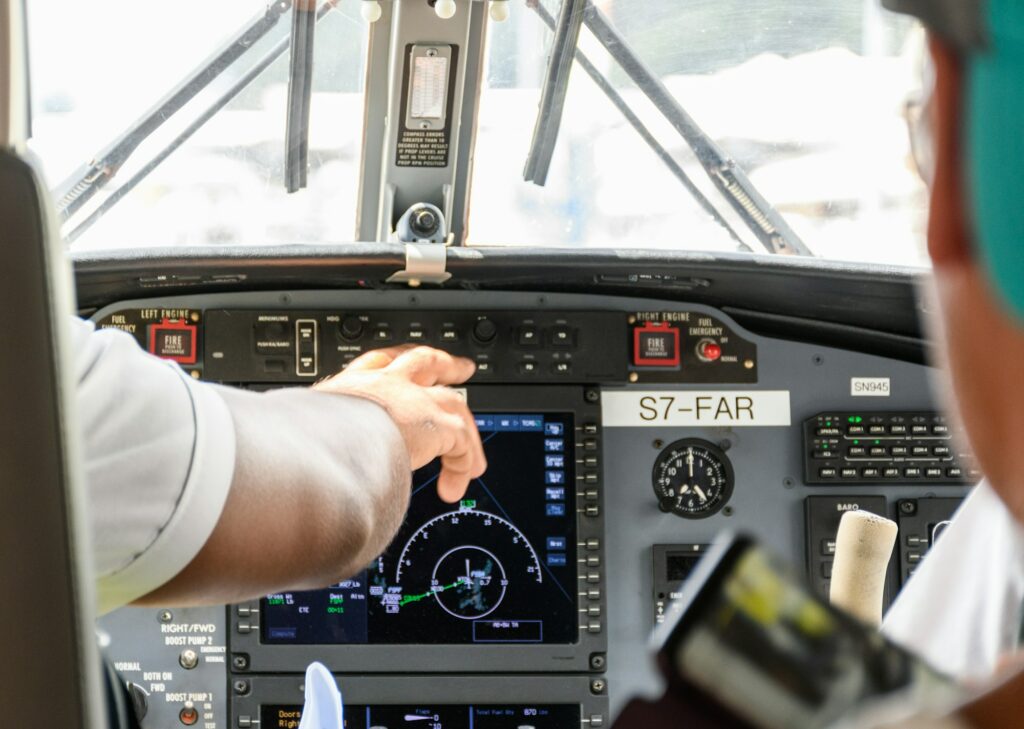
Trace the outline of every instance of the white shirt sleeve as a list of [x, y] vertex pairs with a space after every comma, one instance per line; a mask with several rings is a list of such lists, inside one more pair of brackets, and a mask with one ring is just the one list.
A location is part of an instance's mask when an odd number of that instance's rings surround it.
[[222, 511], [232, 480], [235, 458], [235, 433], [230, 411], [216, 389], [194, 380], [175, 365], [143, 352], [129, 334], [114, 330], [95, 331], [91, 323], [76, 319], [72, 325], [77, 401], [98, 592], [99, 612], [103, 613], [141, 597], [170, 580], [196, 556], [212, 532]]
[[883, 622], [882, 632], [899, 644], [920, 655], [935, 668], [959, 679], [977, 679], [991, 676], [1003, 656], [1017, 649], [1024, 601], [1024, 529], [1004, 506], [997, 494], [983, 482], [973, 491], [902, 591]]

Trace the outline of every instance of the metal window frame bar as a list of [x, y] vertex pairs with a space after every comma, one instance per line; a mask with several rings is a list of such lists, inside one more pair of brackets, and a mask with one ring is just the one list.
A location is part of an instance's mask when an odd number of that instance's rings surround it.
[[0, 0], [0, 149], [23, 149], [29, 130], [29, 101], [25, 23], [25, 9], [21, 0]]

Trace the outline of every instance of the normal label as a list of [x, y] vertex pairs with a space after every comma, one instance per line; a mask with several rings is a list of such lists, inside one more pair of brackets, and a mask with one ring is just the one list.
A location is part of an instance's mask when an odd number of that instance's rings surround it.
[[604, 391], [602, 399], [603, 423], [605, 427], [711, 427], [790, 426], [790, 391]]

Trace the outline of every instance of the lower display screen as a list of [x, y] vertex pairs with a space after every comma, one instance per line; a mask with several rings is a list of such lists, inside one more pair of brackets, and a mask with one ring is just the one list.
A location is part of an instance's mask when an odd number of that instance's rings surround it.
[[575, 433], [571, 414], [476, 414], [488, 462], [488, 472], [472, 482], [461, 504], [444, 504], [433, 489], [440, 470], [437, 461], [414, 473], [411, 505], [405, 522], [392, 544], [367, 570], [329, 589], [270, 595], [262, 601], [261, 638], [266, 644], [387, 644], [576, 643], [578, 639], [576, 540]]
[[[396, 729], [403, 726], [412, 729], [518, 729], [529, 726], [538, 729], [568, 729], [580, 726], [581, 713], [578, 705], [492, 706], [442, 705], [438, 706], [406, 705], [351, 706], [344, 707], [345, 729]], [[261, 709], [261, 729], [297, 729], [301, 715], [301, 706], [265, 705]]]

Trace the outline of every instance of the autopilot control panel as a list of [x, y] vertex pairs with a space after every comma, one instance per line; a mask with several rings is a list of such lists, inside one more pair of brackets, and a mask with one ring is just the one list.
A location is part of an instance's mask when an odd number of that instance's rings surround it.
[[472, 359], [478, 367], [465, 389], [490, 465], [458, 504], [442, 504], [431, 487], [439, 472], [435, 463], [414, 473], [409, 514], [390, 546], [355, 575], [319, 590], [282, 592], [216, 608], [124, 608], [101, 619], [104, 647], [147, 708], [143, 727], [296, 727], [301, 713], [303, 670], [316, 659], [335, 672], [345, 698], [349, 727], [560, 727], [603, 727], [630, 696], [657, 681], [646, 650], [648, 636], [709, 544], [724, 530], [748, 530], [805, 570], [815, 587], [827, 592], [839, 518], [848, 510], [865, 509], [897, 520], [901, 532], [888, 577], [887, 601], [895, 597], [980, 475], [956, 423], [935, 404], [928, 368], [908, 361], [758, 334], [711, 306], [609, 296], [451, 291], [269, 291], [117, 302], [95, 313], [96, 326], [124, 330], [151, 354], [175, 362], [196, 379], [256, 390], [307, 386], [375, 348], [398, 344], [429, 345]]

